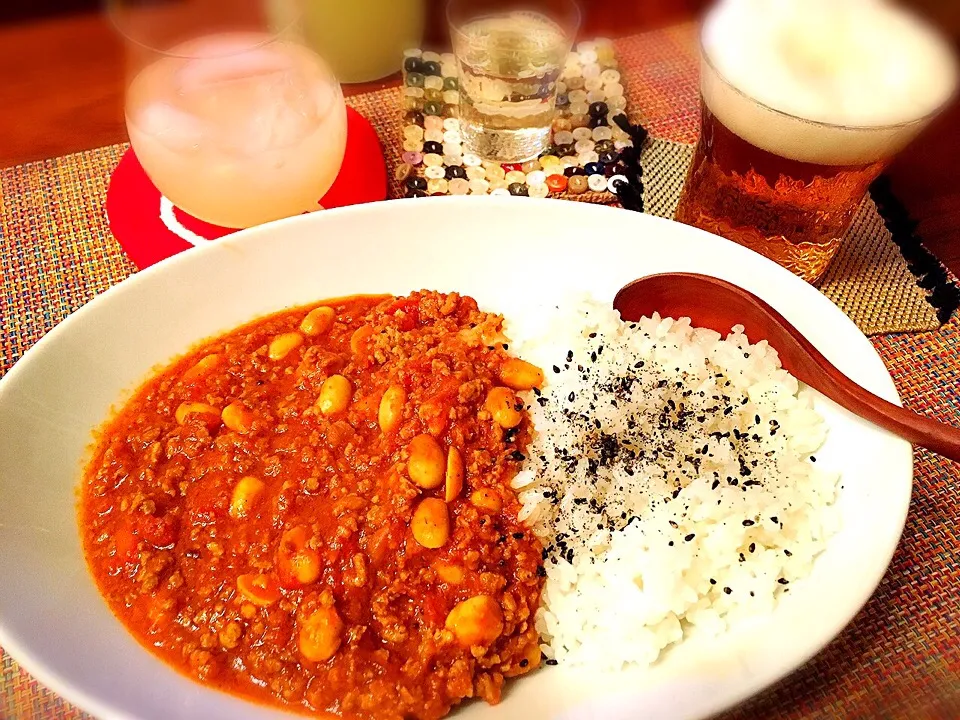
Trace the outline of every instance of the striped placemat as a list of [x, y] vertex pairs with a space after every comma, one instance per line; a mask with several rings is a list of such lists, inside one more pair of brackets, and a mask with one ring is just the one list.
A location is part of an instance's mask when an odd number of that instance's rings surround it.
[[[954, 522], [960, 513], [957, 465], [918, 451], [913, 507], [899, 551], [877, 594], [843, 634], [807, 666], [770, 691], [727, 716], [727, 720], [767, 718], [960, 718], [960, 652], [957, 589], [960, 585], [960, 536]], [[5, 332], [0, 352], [0, 375], [31, 345], [69, 313], [135, 270], [110, 235], [103, 208], [108, 179], [126, 146], [118, 145], [0, 171], [0, 320]], [[850, 240], [821, 288], [869, 333], [901, 333], [876, 335], [872, 340], [891, 372], [907, 407], [960, 426], [960, 323], [954, 320], [941, 327], [935, 312], [897, 248], [906, 251], [918, 275], [933, 276], [912, 239], [892, 236], [886, 227], [908, 226], [882, 184], [862, 209]], [[656, 139], [644, 151], [646, 210], [669, 216], [697, 128], [697, 91], [693, 27], [682, 25], [618, 41], [617, 49], [633, 119], [642, 122]], [[0, 720], [71, 720], [86, 716], [38, 684], [0, 649]], [[391, 174], [400, 154], [388, 150], [400, 133], [399, 93], [392, 89], [350, 99], [351, 104], [369, 117], [387, 147]], [[938, 288], [945, 287], [943, 274], [937, 274]]]

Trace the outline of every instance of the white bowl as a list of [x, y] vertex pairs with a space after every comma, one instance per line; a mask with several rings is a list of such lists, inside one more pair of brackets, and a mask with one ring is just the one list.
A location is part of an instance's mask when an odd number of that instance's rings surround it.
[[[104, 718], [247, 720], [287, 715], [201, 686], [167, 667], [133, 640], [104, 604], [86, 568], [77, 527], [75, 492], [93, 429], [157, 366], [204, 338], [281, 308], [327, 297], [366, 292], [404, 293], [419, 287], [472, 294], [484, 308], [505, 312], [519, 334], [536, 326], [545, 308], [571, 291], [587, 291], [606, 301], [628, 280], [658, 271], [707, 272], [758, 293], [791, 320], [845, 373], [875, 393], [897, 402], [894, 385], [872, 346], [845, 315], [816, 290], [759, 255], [695, 229], [645, 215], [579, 203], [527, 199], [451, 198], [417, 202], [390, 202], [319, 213], [246, 231], [184, 254], [134, 276], [87, 305], [46, 336], [0, 382], [0, 644], [42, 682], [82, 708]], [[717, 712], [756, 692], [799, 666], [837, 635], [874, 591], [892, 556], [904, 524], [911, 489], [912, 457], [909, 445], [821, 399], [817, 403], [832, 429], [818, 459], [843, 473], [840, 504], [843, 525], [807, 580], [797, 584], [772, 615], [735, 629], [716, 641], [683, 642], [652, 668], [614, 674], [551, 667], [511, 683], [497, 709], [473, 702], [458, 711], [462, 718], [603, 717], [698, 718]]]

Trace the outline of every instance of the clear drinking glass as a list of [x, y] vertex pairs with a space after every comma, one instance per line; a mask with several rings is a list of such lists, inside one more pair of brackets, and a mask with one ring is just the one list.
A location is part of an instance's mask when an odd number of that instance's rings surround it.
[[524, 162], [542, 155], [549, 147], [559, 78], [580, 22], [579, 6], [572, 0], [523, 0], [513, 3], [494, 0], [450, 0], [448, 11], [452, 42], [459, 68], [460, 97], [459, 112], [463, 150], [487, 160], [508, 163]]
[[346, 110], [339, 84], [320, 57], [300, 42], [300, 25], [296, 20], [278, 28], [268, 22], [262, 0], [180, 0], [175, 3], [154, 3], [141, 0], [115, 0], [109, 4], [110, 15], [127, 42], [128, 80], [125, 110], [127, 127], [134, 152], [152, 182], [174, 205], [202, 220], [225, 227], [242, 228], [314, 210], [339, 173], [346, 146]]
[[[922, 110], [911, 116], [908, 107], [899, 111], [906, 119], [900, 122], [857, 125], [825, 122], [776, 109], [760, 101], [744, 86], [723, 75], [702, 36], [701, 41], [701, 134], [676, 213], [676, 219], [736, 242], [765, 255], [811, 283], [819, 282], [831, 262], [869, 187], [897, 153], [912, 141], [944, 106]], [[955, 69], [947, 53], [932, 55], [931, 65], [944, 74], [939, 84], [948, 88]], [[734, 50], [724, 43], [736, 43], [740, 40], [718, 32], [713, 35], [714, 53]], [[745, 77], [756, 90], [767, 90], [762, 70]], [[867, 76], [860, 75], [862, 95], [857, 99], [877, 105], [874, 97], [864, 99]], [[867, 64], [857, 72], [877, 74], [884, 71]], [[828, 42], [837, 44], [845, 42], [839, 30]], [[710, 31], [711, 15], [707, 16], [703, 33]], [[933, 52], [934, 37], [923, 51]]]

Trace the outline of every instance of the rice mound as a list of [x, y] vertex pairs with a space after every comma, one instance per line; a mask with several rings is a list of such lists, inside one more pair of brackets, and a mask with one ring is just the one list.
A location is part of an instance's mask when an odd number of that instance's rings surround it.
[[549, 661], [611, 669], [654, 663], [663, 649], [696, 632], [717, 635], [742, 618], [770, 612], [792, 583], [808, 574], [814, 560], [839, 525], [835, 502], [840, 475], [818, 468], [812, 455], [825, 440], [826, 426], [812, 405], [812, 394], [780, 366], [777, 353], [764, 341], [751, 345], [739, 325], [724, 339], [714, 331], [692, 328], [688, 320], [653, 317], [628, 325], [608, 306], [585, 299], [559, 311], [540, 339], [525, 344], [520, 352], [546, 370], [547, 384], [526, 398], [536, 430], [523, 469], [514, 480], [522, 505], [521, 516], [544, 542], [545, 587], [536, 622]]

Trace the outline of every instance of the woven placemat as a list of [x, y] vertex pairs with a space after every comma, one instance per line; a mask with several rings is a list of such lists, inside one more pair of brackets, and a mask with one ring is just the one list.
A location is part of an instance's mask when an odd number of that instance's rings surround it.
[[[960, 718], [960, 644], [956, 639], [960, 625], [956, 599], [960, 581], [960, 536], [954, 523], [960, 512], [957, 466], [919, 451], [912, 512], [897, 555], [877, 594], [840, 638], [801, 671], [727, 718], [731, 720], [766, 718]], [[103, 205], [108, 179], [126, 146], [118, 145], [0, 171], [0, 318], [5, 334], [0, 353], [1, 375], [40, 337], [71, 312], [135, 270], [108, 231]], [[697, 95], [692, 26], [678, 26], [617, 42], [630, 109], [656, 138], [688, 145], [697, 139]], [[935, 332], [878, 336], [873, 341], [892, 374], [907, 407], [960, 426], [960, 398], [944, 389], [960, 387], [960, 324], [954, 320]], [[896, 248], [888, 242], [879, 255], [874, 246], [854, 240], [848, 250], [852, 256], [873, 253], [862, 260], [843, 260], [844, 266], [856, 267], [830, 282], [849, 311], [858, 314], [861, 323], [874, 316], [857, 309], [859, 305], [880, 305], [901, 293], [914, 292], [914, 285], [899, 272], [889, 281], [875, 267], [897, 266]], [[0, 649], [0, 720], [71, 720], [88, 717], [39, 685]], [[392, 103], [399, 107], [400, 91], [393, 89], [351, 99], [350, 103], [370, 118], [381, 138], [397, 138], [400, 132], [400, 113], [388, 111]], [[894, 330], [918, 330], [917, 317], [899, 306], [882, 308]], [[652, 210], [669, 189], [659, 185], [654, 173], [646, 173], [647, 203]], [[659, 142], [648, 145], [646, 163], [653, 165], [659, 152], [672, 156], [679, 150]], [[868, 207], [861, 211], [861, 224], [874, 223]], [[682, 182], [682, 174], [672, 173], [670, 183]], [[605, 197], [579, 197], [596, 203]], [[395, 164], [398, 157], [388, 153], [388, 163]]]

